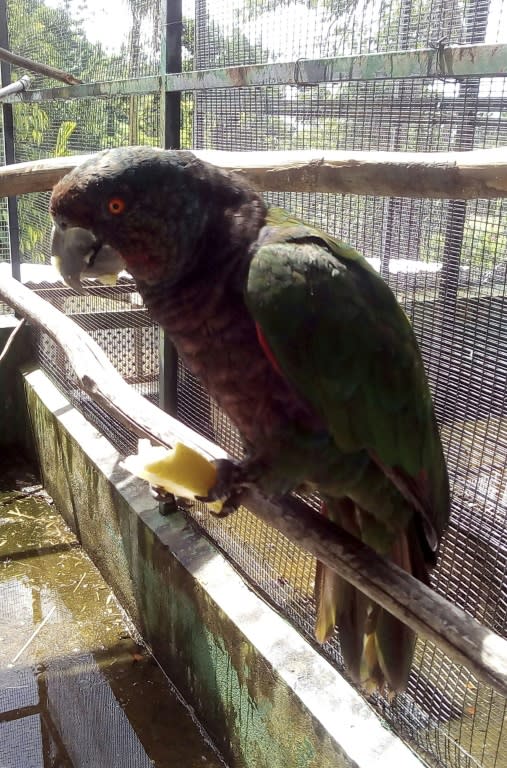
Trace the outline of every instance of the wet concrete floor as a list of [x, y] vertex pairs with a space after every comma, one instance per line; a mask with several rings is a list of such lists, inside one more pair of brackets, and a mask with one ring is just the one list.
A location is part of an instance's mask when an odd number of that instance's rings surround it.
[[17, 490], [2, 490], [6, 475], [0, 470], [0, 673], [0, 768], [218, 768], [223, 764], [129, 622], [109, 588], [69, 530], [30, 476], [8, 486]]

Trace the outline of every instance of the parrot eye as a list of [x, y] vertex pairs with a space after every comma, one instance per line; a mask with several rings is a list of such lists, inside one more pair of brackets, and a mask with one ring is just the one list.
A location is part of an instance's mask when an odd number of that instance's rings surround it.
[[111, 214], [116, 215], [120, 214], [124, 211], [125, 207], [125, 201], [120, 198], [112, 198], [108, 203], [108, 209]]

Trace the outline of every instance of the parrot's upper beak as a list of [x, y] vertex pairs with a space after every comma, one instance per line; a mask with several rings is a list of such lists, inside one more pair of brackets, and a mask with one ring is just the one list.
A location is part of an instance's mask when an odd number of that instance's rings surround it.
[[65, 283], [80, 293], [84, 293], [81, 283], [81, 278], [96, 278], [105, 283], [116, 282], [116, 278], [119, 272], [125, 268], [125, 263], [120, 254], [109, 245], [101, 243], [91, 231], [77, 227], [63, 229], [55, 223], [52, 230], [51, 243], [52, 264], [60, 273]]

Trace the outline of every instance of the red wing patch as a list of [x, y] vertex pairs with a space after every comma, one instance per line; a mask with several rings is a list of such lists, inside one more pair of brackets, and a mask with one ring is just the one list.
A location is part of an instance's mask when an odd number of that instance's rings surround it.
[[259, 325], [260, 324], [255, 324], [258, 340], [260, 345], [266, 357], [274, 369], [279, 375], [283, 377], [283, 375], [276, 360]]

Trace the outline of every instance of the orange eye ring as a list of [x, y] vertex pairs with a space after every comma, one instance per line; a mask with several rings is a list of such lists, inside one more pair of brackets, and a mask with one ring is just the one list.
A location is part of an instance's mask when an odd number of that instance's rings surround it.
[[121, 198], [112, 198], [108, 203], [108, 210], [112, 215], [116, 215], [120, 214], [124, 211], [126, 206], [125, 201]]

